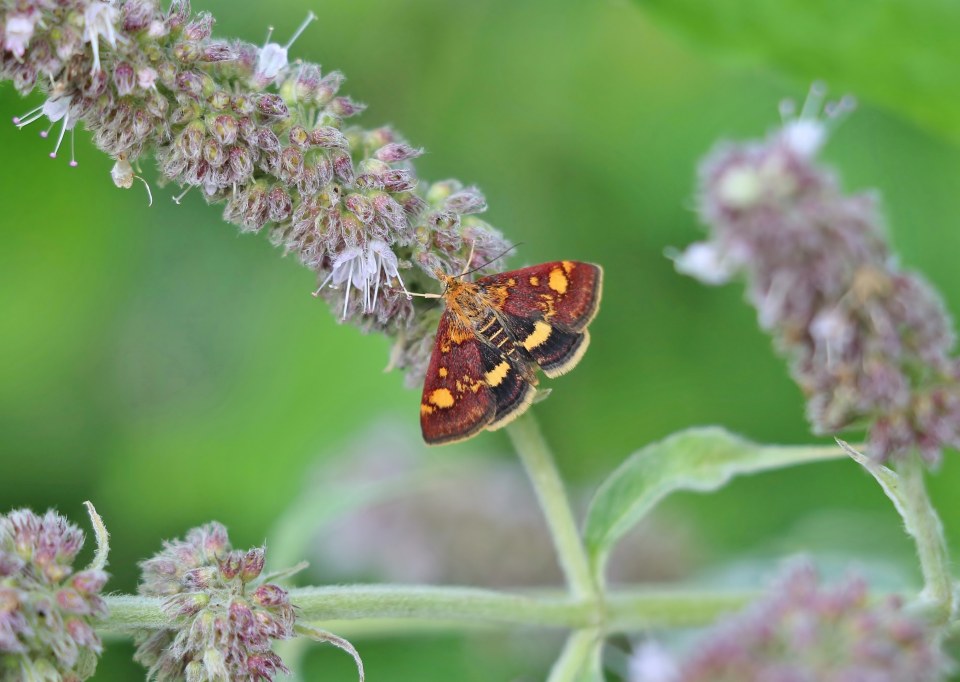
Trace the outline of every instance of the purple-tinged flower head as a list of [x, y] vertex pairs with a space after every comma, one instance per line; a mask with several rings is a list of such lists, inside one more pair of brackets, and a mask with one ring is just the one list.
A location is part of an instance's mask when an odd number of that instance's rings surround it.
[[81, 680], [91, 677], [103, 645], [93, 629], [94, 622], [106, 615], [106, 606], [100, 595], [108, 575], [100, 570], [73, 571], [73, 563], [84, 542], [84, 535], [77, 527], [52, 510], [41, 516], [22, 508], [0, 516], [0, 680], [60, 679]]
[[869, 429], [869, 454], [880, 460], [920, 453], [929, 464], [937, 464], [943, 447], [960, 447], [960, 364], [953, 355], [952, 323], [939, 296], [920, 275], [900, 268], [887, 243], [875, 195], [843, 193], [834, 174], [816, 164], [816, 157], [838, 115], [852, 107], [848, 99], [827, 108], [827, 119], [817, 117], [824, 92], [816, 85], [800, 117], [792, 118], [763, 141], [722, 145], [708, 156], [700, 168], [699, 211], [710, 233], [707, 241], [693, 244], [675, 261], [678, 270], [709, 284], [720, 284], [742, 274], [747, 280], [747, 297], [757, 310], [760, 325], [774, 337], [776, 348], [789, 359], [791, 373], [807, 397], [807, 415], [817, 434], [832, 434], [864, 425]]
[[11, 80], [21, 94], [41, 89], [47, 101], [15, 121], [20, 127], [44, 119], [58, 128], [54, 157], [81, 121], [96, 145], [115, 161], [111, 178], [118, 187], [131, 186], [142, 157], [153, 153], [159, 165], [160, 182], [179, 185], [178, 204], [193, 187], [206, 202], [224, 204], [224, 218], [246, 232], [266, 231], [270, 239], [316, 274], [317, 297], [326, 301], [338, 319], [398, 340], [393, 365], [410, 371], [409, 384], [423, 379], [424, 351], [433, 341], [438, 303], [406, 297], [403, 288], [419, 293], [436, 292], [436, 267], [455, 274], [464, 271], [469, 253], [481, 275], [499, 268], [506, 243], [497, 231], [473, 215], [487, 209], [481, 192], [452, 180], [431, 185], [421, 181], [412, 162], [423, 152], [388, 127], [365, 128], [352, 122], [366, 107], [340, 92], [345, 76], [290, 56], [295, 41], [318, 17], [310, 13], [285, 44], [271, 42], [271, 32], [263, 46], [216, 37], [214, 16], [204, 12], [192, 13], [187, 0], [177, 0], [164, 10], [158, 0], [20, 0], [0, 6], [0, 80]]
[[254, 682], [272, 679], [277, 672], [288, 672], [280, 658], [270, 650], [272, 641], [292, 637], [295, 616], [286, 591], [276, 585], [263, 582], [261, 577], [265, 556], [263, 547], [244, 552], [232, 550], [225, 527], [215, 522], [189, 531], [185, 539], [166, 542], [158, 554], [141, 564], [142, 575], [139, 592], [144, 595], [164, 598], [163, 610], [177, 629], [143, 632], [136, 637], [138, 648], [135, 658], [149, 668], [149, 677], [160, 682], [186, 679], [200, 682], [225, 680]]
[[693, 647], [691, 657], [681, 665], [680, 682], [742, 682], [746, 680], [762, 680], [766, 682], [935, 682], [946, 679], [949, 666], [939, 647], [937, 634], [922, 621], [906, 613], [898, 598], [872, 598], [863, 580], [853, 577], [833, 587], [823, 587], [815, 569], [810, 564], [800, 564], [788, 570], [771, 592], [743, 612], [720, 622]]

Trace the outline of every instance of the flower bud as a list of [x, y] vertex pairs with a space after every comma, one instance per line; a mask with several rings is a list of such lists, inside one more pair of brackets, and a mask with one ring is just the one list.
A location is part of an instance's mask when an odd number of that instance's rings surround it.
[[218, 562], [220, 577], [226, 581], [230, 581], [238, 576], [242, 567], [242, 554], [236, 551], [229, 553], [222, 559]]
[[190, 17], [190, 0], [172, 0], [168, 13], [166, 21], [167, 26], [171, 32], [180, 32]]
[[320, 187], [325, 187], [331, 183], [333, 179], [333, 165], [331, 160], [327, 156], [323, 156], [316, 160], [315, 166], [317, 173], [317, 181]]
[[416, 180], [412, 172], [402, 169], [395, 169], [383, 174], [384, 187], [391, 192], [401, 192], [413, 190], [416, 186]]
[[314, 93], [314, 101], [317, 105], [321, 106], [328, 105], [339, 90], [345, 79], [344, 75], [338, 71], [334, 71], [329, 73], [319, 82]]
[[[199, 60], [202, 55], [202, 50], [201, 46], [193, 42], [180, 42], [173, 46], [173, 56], [182, 64], [190, 64]], [[182, 85], [179, 89], [186, 90]]]
[[256, 134], [255, 145], [261, 152], [270, 152], [279, 153], [281, 148], [280, 142], [275, 133], [268, 128], [259, 128]]
[[85, 615], [90, 612], [90, 608], [85, 598], [76, 591], [69, 588], [59, 590], [56, 594], [56, 603], [62, 612]]
[[204, 89], [204, 81], [202, 76], [198, 73], [190, 71], [184, 71], [178, 73], [175, 79], [175, 88], [184, 94], [192, 97], [198, 99], [202, 97]]
[[287, 592], [278, 586], [271, 584], [266, 584], [258, 587], [254, 592], [252, 596], [253, 600], [258, 604], [266, 607], [281, 606], [289, 603]]
[[234, 143], [237, 138], [238, 132], [238, 126], [236, 120], [231, 115], [223, 114], [214, 118], [212, 125], [210, 125], [210, 132], [217, 142], [224, 145], [229, 145]]
[[218, 576], [217, 569], [211, 566], [203, 566], [186, 571], [181, 578], [181, 584], [187, 589], [203, 589], [209, 586]]
[[293, 79], [292, 88], [293, 100], [300, 102], [312, 102], [321, 79], [321, 72], [319, 67], [313, 64], [304, 64], [297, 72]]
[[289, 115], [289, 111], [283, 99], [278, 95], [268, 93], [260, 95], [257, 99], [256, 104], [257, 109], [262, 116], [269, 118], [285, 118]]
[[233, 111], [242, 116], [244, 116], [252, 114], [256, 108], [254, 100], [250, 96], [243, 94], [239, 94], [232, 97], [231, 106]]
[[156, 6], [149, 0], [126, 0], [121, 7], [121, 19], [123, 30], [128, 33], [135, 34], [147, 28], [154, 17]]
[[229, 148], [227, 165], [230, 181], [231, 183], [242, 184], [247, 182], [253, 174], [254, 167], [249, 150], [244, 146], [238, 145]]
[[404, 143], [390, 143], [379, 148], [375, 153], [375, 157], [380, 160], [389, 163], [403, 161], [418, 157], [424, 153], [422, 148], [416, 149]]
[[128, 95], [133, 91], [136, 84], [136, 74], [132, 66], [126, 62], [120, 62], [114, 68], [113, 79], [118, 95], [122, 97]]
[[132, 112], [132, 121], [130, 127], [130, 131], [137, 140], [141, 140], [147, 137], [149, 133], [153, 131], [153, 122], [146, 111], [138, 108]]
[[218, 168], [226, 162], [227, 156], [222, 146], [213, 138], [208, 138], [203, 142], [202, 152], [204, 160], [212, 167]]
[[329, 105], [330, 110], [336, 115], [342, 118], [347, 118], [361, 113], [366, 107], [364, 104], [358, 103], [347, 97], [337, 97], [332, 100]]
[[303, 167], [303, 155], [300, 150], [292, 146], [288, 146], [283, 149], [280, 155], [280, 176], [282, 180], [289, 183], [299, 177]]
[[361, 194], [353, 193], [345, 197], [344, 202], [347, 207], [357, 218], [362, 223], [367, 224], [371, 222], [375, 215], [372, 203], [369, 199]]
[[288, 137], [290, 144], [299, 148], [304, 148], [310, 143], [309, 134], [303, 126], [295, 125], [290, 130]]
[[192, 20], [187, 23], [183, 31], [183, 36], [188, 40], [199, 42], [206, 40], [212, 33], [212, 27], [214, 23], [214, 17], [208, 12], [201, 12]]
[[259, 231], [269, 220], [267, 201], [267, 188], [261, 183], [257, 183], [239, 192], [229, 200], [225, 209], [225, 215], [226, 219], [240, 224], [242, 231]]
[[349, 153], [341, 152], [333, 155], [333, 168], [336, 176], [348, 185], [352, 184], [354, 177], [354, 171], [351, 157]]
[[200, 56], [200, 60], [207, 63], [227, 62], [232, 61], [236, 58], [236, 54], [232, 46], [227, 43], [218, 41], [205, 45], [202, 50]]
[[[265, 560], [265, 551], [262, 547], [249, 550], [244, 556], [240, 575], [243, 582], [250, 582], [259, 576], [263, 569]], [[286, 213], [289, 215], [289, 208]]]
[[181, 133], [177, 145], [181, 153], [188, 159], [195, 160], [200, 158], [202, 151], [206, 128], [202, 121], [194, 121], [187, 126]]
[[382, 126], [366, 132], [360, 131], [362, 139], [358, 139], [357, 143], [371, 148], [378, 149], [393, 143], [397, 143], [397, 133], [390, 127], [386, 126]]
[[327, 149], [337, 148], [338, 149], [348, 149], [349, 145], [346, 138], [341, 131], [336, 128], [328, 126], [323, 126], [313, 129], [309, 134], [309, 144]]
[[193, 100], [188, 100], [174, 111], [170, 118], [170, 122], [176, 126], [183, 125], [191, 122], [198, 118], [201, 112], [199, 105]]
[[[287, 219], [290, 215], [292, 211], [292, 201], [289, 195], [279, 183], [271, 189], [267, 196], [267, 203], [269, 219], [275, 222], [280, 222]], [[249, 578], [241, 578], [246, 582]], [[246, 570], [246, 564], [244, 564], [244, 570]]]
[[487, 208], [486, 200], [483, 194], [475, 187], [470, 187], [465, 189], [455, 192], [445, 199], [444, 205], [446, 209], [464, 215], [484, 212]]
[[108, 578], [108, 574], [101, 570], [85, 570], [74, 575], [70, 582], [74, 589], [83, 595], [90, 595], [99, 594], [104, 586]]

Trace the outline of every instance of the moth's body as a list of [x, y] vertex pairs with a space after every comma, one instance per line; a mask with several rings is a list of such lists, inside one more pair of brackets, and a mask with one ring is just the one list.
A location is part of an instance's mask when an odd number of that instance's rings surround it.
[[471, 437], [483, 429], [498, 429], [524, 412], [533, 400], [538, 382], [535, 371], [538, 365], [550, 378], [564, 373], [578, 363], [590, 341], [586, 327], [597, 311], [600, 298], [602, 271], [599, 266], [571, 261], [559, 261], [494, 275], [469, 283], [461, 277], [437, 273], [444, 285], [445, 310], [438, 327], [436, 343], [425, 381], [421, 410], [421, 424], [425, 441], [434, 444], [453, 442]]

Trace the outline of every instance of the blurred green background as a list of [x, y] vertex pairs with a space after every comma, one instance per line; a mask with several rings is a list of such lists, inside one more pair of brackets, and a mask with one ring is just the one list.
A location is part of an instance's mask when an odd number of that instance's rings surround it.
[[[663, 250], [700, 238], [692, 201], [696, 162], [718, 139], [760, 136], [778, 122], [777, 104], [784, 96], [802, 100], [813, 76], [860, 98], [860, 107], [835, 133], [825, 153], [850, 189], [879, 188], [884, 198], [892, 238], [906, 266], [921, 269], [960, 313], [960, 161], [950, 93], [957, 80], [937, 82], [938, 70], [956, 48], [927, 30], [944, 22], [904, 15], [906, 3], [882, 3], [892, 14], [867, 26], [876, 42], [857, 42], [842, 23], [789, 2], [745, 18], [757, 2], [729, 2], [707, 16], [688, 3], [403, 0], [275, 0], [267, 4], [195, 0], [217, 17], [216, 33], [260, 42], [270, 23], [283, 42], [311, 8], [320, 16], [290, 53], [347, 73], [346, 93], [369, 104], [362, 125], [392, 124], [429, 152], [417, 162], [423, 179], [455, 177], [484, 189], [491, 208], [485, 217], [520, 246], [513, 265], [570, 257], [602, 263], [606, 270], [604, 306], [593, 327], [593, 346], [576, 372], [551, 384], [555, 392], [536, 410], [569, 480], [588, 489], [639, 446], [686, 426], [716, 423], [763, 442], [811, 443], [801, 399], [736, 285], [714, 290], [675, 274]], [[194, 193], [177, 207], [170, 188], [154, 188], [155, 204], [148, 209], [142, 185], [122, 192], [109, 180], [111, 162], [93, 149], [85, 132], [78, 133], [79, 169], [48, 158], [50, 142], [9, 125], [0, 128], [0, 320], [0, 508], [54, 506], [87, 528], [80, 503], [93, 499], [113, 534], [113, 590], [135, 590], [136, 562], [188, 528], [215, 517], [227, 525], [237, 547], [263, 542], [319, 457], [334, 457], [386, 415], [415, 424], [419, 391], [404, 390], [401, 374], [383, 372], [390, 342], [343, 326], [311, 296], [312, 274], [256, 236], [240, 236]], [[890, 506], [872, 481], [850, 463], [837, 462], [739, 480], [713, 496], [680, 495], [658, 513], [684, 523], [695, 551], [686, 570], [691, 575], [742, 557], [808, 551], [845, 552], [885, 562], [914, 579], [912, 551]], [[432, 637], [358, 641], [372, 680], [496, 680], [541, 678], [552, 654], [534, 655], [508, 638]], [[930, 484], [953, 546], [960, 546], [960, 466], [951, 452]], [[467, 445], [432, 451], [429, 457], [452, 461], [469, 451], [509, 458], [505, 436], [486, 433]], [[310, 678], [354, 679], [345, 656], [321, 650], [309, 657]], [[137, 679], [129, 644], [111, 646], [96, 679]], [[0, 106], [7, 118], [34, 107], [3, 85]], [[903, 28], [885, 43], [884, 25]]]

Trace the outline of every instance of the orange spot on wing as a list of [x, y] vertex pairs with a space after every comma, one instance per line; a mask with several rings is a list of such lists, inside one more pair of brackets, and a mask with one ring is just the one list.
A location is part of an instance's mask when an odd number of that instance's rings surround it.
[[560, 294], [565, 294], [568, 288], [569, 281], [563, 269], [559, 268], [555, 268], [550, 271], [549, 277], [548, 286], [553, 290]]
[[437, 407], [443, 409], [452, 407], [455, 403], [455, 399], [449, 389], [445, 388], [439, 388], [432, 391], [428, 398], [428, 402]]

